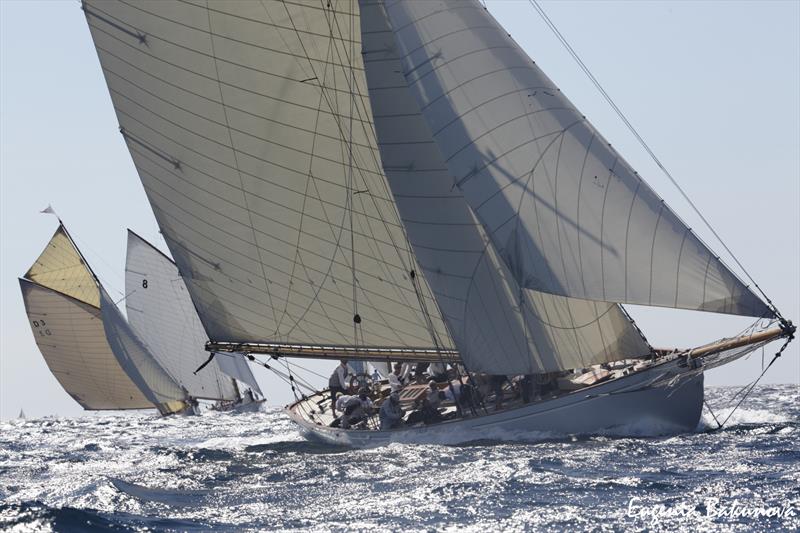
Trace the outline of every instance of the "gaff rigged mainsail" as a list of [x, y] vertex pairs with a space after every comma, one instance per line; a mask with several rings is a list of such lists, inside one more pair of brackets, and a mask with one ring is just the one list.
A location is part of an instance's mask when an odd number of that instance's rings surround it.
[[452, 345], [424, 279], [416, 290], [409, 271], [418, 270], [383, 174], [371, 124], [369, 103], [360, 58], [360, 31], [354, 2], [337, 2], [335, 11], [322, 2], [163, 2], [135, 3], [86, 1], [84, 10], [122, 131], [164, 237], [210, 338], [217, 341], [303, 343], [381, 346], [432, 346], [434, 334], [444, 347]]
[[150, 351], [160, 364], [192, 397], [219, 400], [239, 400], [239, 394], [231, 378], [238, 379], [261, 392], [245, 360], [240, 356], [230, 361], [218, 356], [200, 371], [194, 373], [207, 359], [209, 355], [203, 348], [208, 338], [198, 317], [184, 283], [175, 264], [156, 248], [129, 229], [128, 235], [125, 284], [127, 316], [130, 323], [146, 342]]
[[106, 340], [99, 308], [25, 279], [19, 279], [26, 310], [36, 343], [50, 370], [67, 393], [86, 410], [98, 410], [146, 409], [153, 407], [120, 366]]

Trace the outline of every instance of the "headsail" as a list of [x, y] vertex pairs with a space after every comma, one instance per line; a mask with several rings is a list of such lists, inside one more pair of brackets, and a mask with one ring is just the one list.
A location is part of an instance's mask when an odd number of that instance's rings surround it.
[[546, 372], [579, 367], [650, 353], [650, 349], [617, 304], [573, 299], [521, 288], [491, 245], [481, 225], [475, 218], [461, 191], [453, 186], [451, 176], [418, 106], [405, 81], [382, 5], [363, 1], [361, 15], [364, 63], [381, 154], [387, 177], [416, 255], [436, 296], [462, 358], [471, 370], [510, 374]]
[[431, 346], [433, 331], [443, 345], [452, 345], [424, 280], [420, 280], [419, 296], [408, 274], [417, 268], [383, 175], [371, 125], [359, 43], [359, 24], [354, 2], [337, 2], [334, 10], [324, 2], [232, 2], [205, 4], [166, 1], [142, 4], [85, 1], [84, 10], [124, 136], [169, 249], [187, 285], [208, 335], [216, 341], [352, 344], [380, 346]]
[[386, 11], [394, 36], [394, 50], [401, 59], [403, 73], [447, 167], [453, 189], [461, 191], [508, 268], [522, 287], [575, 298], [700, 310], [751, 316], [772, 316], [770, 309], [712, 253], [591, 125], [477, 1], [445, 2], [386, 2]]
[[[238, 394], [231, 380], [221, 372], [216, 359], [197, 374], [193, 372], [204, 363], [209, 355], [203, 347], [208, 339], [177, 268], [173, 262], [141, 237], [129, 230], [128, 234], [126, 268], [126, 307], [129, 322], [145, 341], [150, 351], [164, 369], [195, 398], [223, 400], [238, 400]], [[244, 372], [250, 372], [245, 364]]]
[[214, 361], [218, 364], [221, 371], [227, 375], [246, 384], [255, 392], [262, 396], [263, 394], [258, 383], [255, 378], [247, 362], [241, 354], [216, 353]]

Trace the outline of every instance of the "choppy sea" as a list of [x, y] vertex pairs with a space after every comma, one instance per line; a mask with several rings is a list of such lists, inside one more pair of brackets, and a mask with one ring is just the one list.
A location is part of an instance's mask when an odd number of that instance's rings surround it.
[[[209, 413], [195, 417], [157, 418], [153, 413], [5, 421], [0, 424], [0, 531], [100, 531], [363, 530], [498, 530], [587, 531], [633, 529], [668, 530], [800, 530], [800, 387], [788, 385], [757, 388], [722, 430], [717, 431], [708, 411], [695, 433], [664, 437], [617, 438], [608, 436], [550, 438], [526, 443], [483, 442], [460, 446], [398, 445], [368, 450], [352, 450], [305, 442], [279, 408], [248, 414]], [[724, 408], [738, 388], [707, 388], [707, 398], [723, 417], [731, 410]]]

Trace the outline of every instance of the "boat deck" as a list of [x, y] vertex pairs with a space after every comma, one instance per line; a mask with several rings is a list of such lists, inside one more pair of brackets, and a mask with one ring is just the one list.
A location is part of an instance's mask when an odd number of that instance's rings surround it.
[[[656, 361], [642, 359], [621, 361], [608, 368], [599, 366], [592, 367], [582, 374], [565, 376], [558, 379], [558, 388], [536, 397], [525, 403], [519, 391], [506, 382], [503, 387], [504, 396], [501, 406], [497, 408], [495, 395], [487, 389], [487, 383], [478, 386], [483, 398], [483, 402], [470, 408], [458, 409], [453, 401], [442, 400], [439, 412], [442, 418], [441, 422], [455, 418], [471, 418], [514, 409], [527, 405], [557, 398], [594, 385], [607, 382], [652, 366]], [[337, 416], [333, 415], [329, 390], [325, 389], [292, 404], [287, 407], [293, 416], [313, 425], [329, 427], [341, 413], [337, 411]], [[390, 393], [390, 388], [387, 380], [374, 382], [370, 396], [375, 408], [374, 413], [367, 417], [366, 422], [353, 426], [348, 429], [362, 431], [380, 429], [378, 411], [383, 402], [387, 400]], [[423, 422], [408, 424], [408, 416], [414, 409], [415, 401], [424, 397], [428, 390], [428, 384], [408, 384], [400, 391], [400, 406], [404, 410], [403, 427], [414, 427], [427, 425]], [[440, 391], [445, 392], [449, 385], [445, 382], [439, 384]], [[456, 386], [461, 383], [455, 378], [451, 382]]]

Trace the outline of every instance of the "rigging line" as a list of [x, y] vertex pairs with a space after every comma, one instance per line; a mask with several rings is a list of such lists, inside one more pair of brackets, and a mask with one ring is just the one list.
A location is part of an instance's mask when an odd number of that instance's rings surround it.
[[[295, 259], [292, 265], [292, 270], [289, 283], [291, 287], [294, 278], [298, 260], [302, 260], [299, 256], [299, 248], [303, 230], [303, 223], [305, 219], [307, 202], [309, 194], [309, 186], [314, 179], [314, 176], [312, 171], [315, 154], [314, 155], [317, 141], [317, 132], [323, 97], [322, 93], [320, 93], [315, 116], [315, 121], [312, 136], [311, 152], [309, 158], [305, 188], [304, 190], [296, 243], [295, 248]], [[289, 302], [289, 297], [287, 297], [281, 318], [276, 329], [280, 330], [283, 320], [286, 316]], [[306, 270], [306, 276], [309, 281], [311, 280]], [[303, 266], [305, 271], [305, 264]]]
[[748, 389], [747, 386], [742, 389], [743, 390], [747, 389], [746, 393], [742, 397], [731, 412], [728, 415], [720, 426], [720, 429], [727, 422], [752, 391], [761, 379], [773, 364], [782, 354], [794, 338], [794, 335], [790, 333], [785, 342], [774, 356], [770, 362]]
[[[354, 50], [352, 41], [350, 42], [351, 53], [348, 59], [348, 66], [350, 71], [351, 91], [349, 102], [348, 149], [348, 182], [350, 235], [351, 245], [351, 264], [353, 299], [353, 313], [354, 341], [358, 347], [359, 326], [361, 322], [361, 318], [358, 313], [357, 284], [355, 256], [354, 228], [353, 224], [354, 198], [353, 150], [353, 113], [355, 96], [352, 91], [355, 85], [355, 79], [352, 61]], [[353, 32], [353, 28], [354, 10], [351, 9], [351, 13], [349, 18], [350, 30], [349, 34], [352, 40]]]
[[[251, 354], [245, 354], [245, 357], [255, 364], [263, 367], [271, 371], [278, 377], [287, 384], [291, 385], [291, 381], [289, 380], [289, 376], [275, 368], [267, 363], [260, 360], [256, 358]], [[313, 388], [306, 386], [304, 386], [307, 389], [312, 392], [314, 392]], [[303, 386], [299, 383], [298, 382], [298, 386]]]
[[214, 41], [214, 34], [212, 28], [209, 0], [206, 0], [206, 8], [209, 30], [209, 40], [211, 51], [211, 55], [213, 59], [222, 110], [226, 125], [226, 130], [230, 143], [230, 147], [233, 153], [235, 165], [239, 179], [243, 199], [248, 216], [248, 220], [253, 237], [253, 244], [258, 254], [261, 271], [265, 284], [265, 288], [269, 302], [269, 306], [273, 316], [273, 323], [277, 325], [277, 319], [272, 301], [272, 297], [269, 285], [271, 283], [266, 274], [261, 248], [258, 243], [255, 227], [252, 214], [246, 192], [242, 175], [238, 168], [240, 168], [237, 151], [234, 145], [231, 130], [230, 123], [221, 84], [220, 82], [221, 78], [217, 62]]
[[738, 266], [754, 286], [766, 300], [772, 310], [781, 321], [785, 321], [778, 309], [726, 244], [682, 188], [621, 110], [592, 73], [576, 52], [550, 19], [536, 0], [528, 0], [529, 4], [534, 8], [597, 89], [641, 145], [677, 190]]
[[703, 402], [716, 423], [717, 423], [718, 427], [717, 429], [721, 429], [723, 427], [722, 426], [713, 410], [711, 408], [706, 399], [704, 397]]
[[322, 379], [328, 379], [328, 376], [323, 375], [315, 371], [301, 365], [296, 362], [294, 362], [294, 366], [295, 370], [301, 370], [308, 373], [314, 375], [312, 376], [318, 377]]

